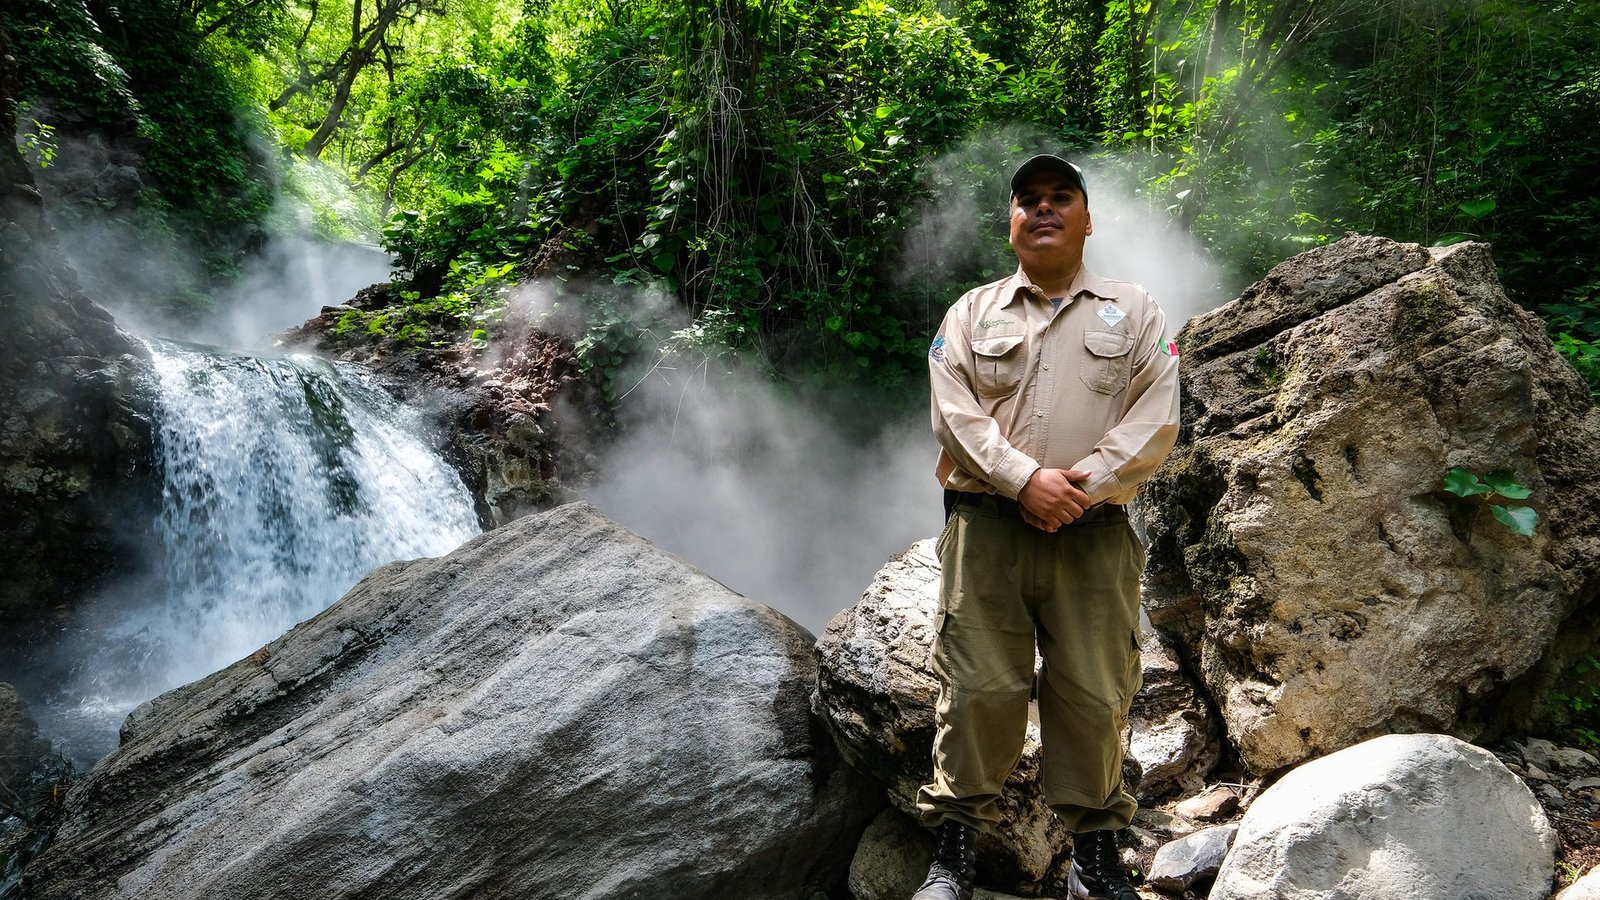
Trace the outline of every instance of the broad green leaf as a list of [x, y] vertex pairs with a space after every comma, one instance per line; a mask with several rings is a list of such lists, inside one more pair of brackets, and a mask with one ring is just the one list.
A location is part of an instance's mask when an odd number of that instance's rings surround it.
[[1492, 493], [1493, 489], [1484, 483], [1474, 474], [1460, 467], [1455, 467], [1448, 472], [1445, 479], [1444, 490], [1462, 497], [1467, 497]]
[[1491, 504], [1489, 507], [1494, 517], [1516, 533], [1523, 536], [1532, 536], [1538, 521], [1538, 513], [1530, 507], [1505, 507]]
[[1473, 239], [1475, 235], [1467, 233], [1454, 232], [1442, 235], [1433, 242], [1432, 246], [1437, 247], [1445, 247]]
[[1481, 199], [1465, 201], [1459, 204], [1459, 208], [1468, 215], [1476, 219], [1480, 219], [1494, 211], [1497, 206], [1496, 200], [1490, 196]]
[[1531, 495], [1531, 489], [1524, 486], [1515, 481], [1511, 473], [1504, 471], [1496, 471], [1485, 476], [1484, 480], [1497, 494], [1508, 499], [1525, 499]]

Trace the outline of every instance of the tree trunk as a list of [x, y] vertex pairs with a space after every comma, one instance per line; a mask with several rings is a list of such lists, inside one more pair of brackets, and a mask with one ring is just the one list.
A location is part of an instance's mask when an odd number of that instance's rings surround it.
[[354, 7], [352, 26], [352, 45], [343, 68], [339, 75], [334, 95], [319, 127], [306, 144], [303, 153], [307, 158], [318, 159], [331, 140], [341, 121], [343, 112], [348, 104], [355, 81], [367, 64], [373, 59], [387, 32], [388, 27], [397, 19], [407, 0], [384, 0], [377, 9], [377, 17], [363, 40], [360, 21], [361, 5], [358, 1]]

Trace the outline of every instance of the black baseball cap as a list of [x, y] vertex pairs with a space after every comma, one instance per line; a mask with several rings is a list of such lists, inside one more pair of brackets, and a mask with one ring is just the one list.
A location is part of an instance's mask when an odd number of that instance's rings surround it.
[[1011, 196], [1016, 196], [1020, 188], [1031, 177], [1041, 172], [1051, 172], [1064, 175], [1075, 184], [1087, 200], [1087, 191], [1082, 171], [1077, 165], [1053, 154], [1040, 154], [1027, 159], [1015, 170], [1010, 179]]

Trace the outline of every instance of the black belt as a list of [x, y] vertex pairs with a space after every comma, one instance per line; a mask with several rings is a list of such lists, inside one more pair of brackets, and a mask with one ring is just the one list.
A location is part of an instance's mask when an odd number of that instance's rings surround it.
[[[944, 493], [944, 507], [947, 520], [958, 505], [964, 504], [972, 508], [982, 510], [992, 510], [1001, 517], [1022, 520], [1022, 507], [1018, 501], [996, 494], [955, 491], [947, 489]], [[1072, 525], [1123, 520], [1127, 519], [1126, 507], [1118, 504], [1103, 503], [1089, 509], [1080, 517], [1073, 521]]]

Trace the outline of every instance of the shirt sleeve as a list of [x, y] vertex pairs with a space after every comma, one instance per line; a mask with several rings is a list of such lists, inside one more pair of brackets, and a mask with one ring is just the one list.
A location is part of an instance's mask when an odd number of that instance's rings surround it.
[[1040, 464], [1012, 445], [1005, 436], [1000, 425], [980, 404], [973, 386], [973, 361], [964, 302], [958, 302], [947, 313], [929, 354], [933, 431], [940, 445], [958, 467], [993, 487], [999, 494], [1015, 499]]
[[1090, 472], [1092, 476], [1078, 485], [1095, 504], [1126, 495], [1151, 475], [1175, 446], [1179, 429], [1179, 360], [1174, 346], [1169, 354], [1165, 336], [1165, 314], [1149, 299], [1151, 308], [1134, 349], [1133, 369], [1129, 387], [1131, 403], [1117, 424], [1100, 439], [1090, 454], [1074, 464], [1072, 468]]

